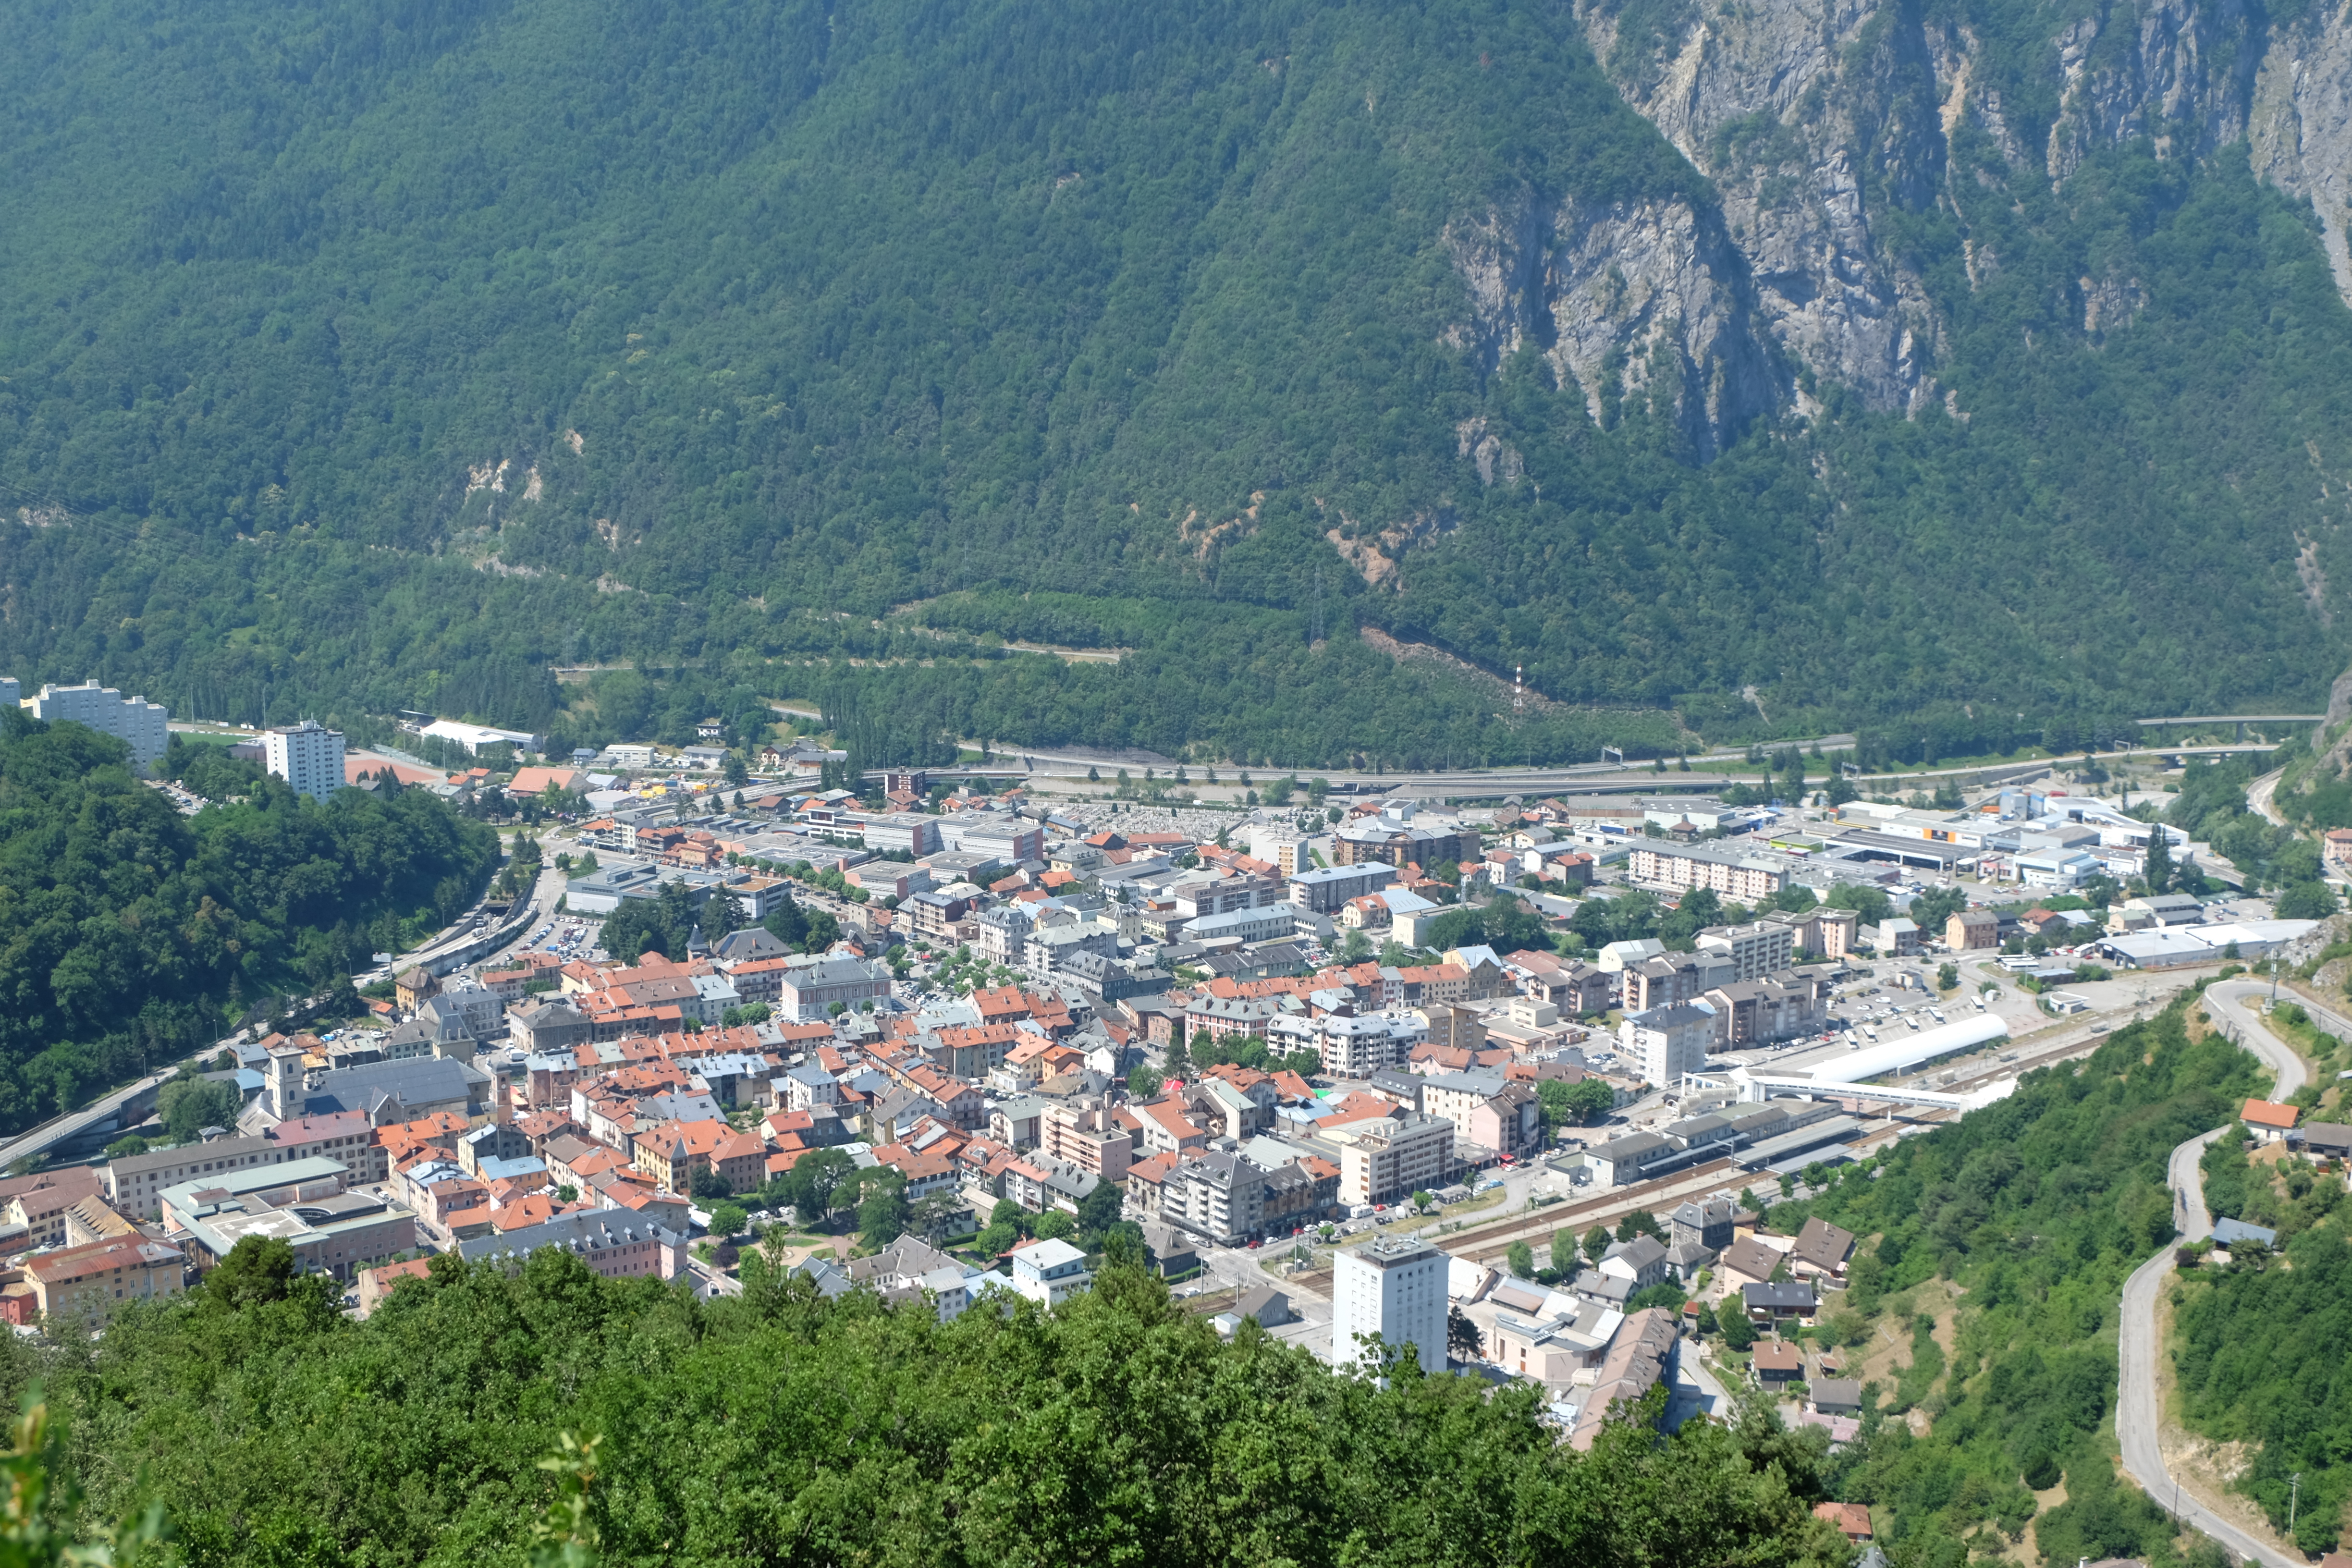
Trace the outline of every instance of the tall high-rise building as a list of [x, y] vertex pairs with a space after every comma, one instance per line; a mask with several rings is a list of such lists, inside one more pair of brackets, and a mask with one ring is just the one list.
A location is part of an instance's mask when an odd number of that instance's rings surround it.
[[1364, 1341], [1375, 1333], [1391, 1357], [1412, 1353], [1426, 1373], [1443, 1373], [1447, 1358], [1447, 1255], [1423, 1240], [1405, 1237], [1380, 1236], [1365, 1246], [1334, 1254], [1333, 1363], [1340, 1366], [1368, 1363], [1371, 1353]]
[[345, 742], [343, 734], [307, 719], [296, 725], [269, 731], [266, 737], [266, 771], [286, 780], [298, 795], [323, 800], [345, 784]]
[[[87, 681], [76, 686], [46, 685], [37, 696], [20, 702], [44, 721], [71, 721], [124, 740], [130, 747], [134, 766], [144, 772], [161, 758], [168, 743], [167, 710], [138, 695], [126, 700], [119, 690]], [[13, 689], [16, 683], [12, 679], [5, 684]]]

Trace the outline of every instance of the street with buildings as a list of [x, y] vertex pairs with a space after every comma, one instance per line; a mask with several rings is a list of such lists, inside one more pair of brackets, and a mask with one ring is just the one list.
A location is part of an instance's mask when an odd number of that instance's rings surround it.
[[[100, 1322], [115, 1302], [182, 1291], [248, 1237], [284, 1242], [364, 1315], [439, 1251], [493, 1265], [559, 1247], [603, 1275], [681, 1280], [703, 1296], [736, 1294], [754, 1251], [833, 1294], [864, 1289], [950, 1317], [993, 1298], [1052, 1307], [1085, 1292], [1111, 1251], [1127, 1247], [1223, 1333], [1247, 1323], [1336, 1365], [1395, 1362], [1539, 1385], [1565, 1441], [1587, 1446], [1612, 1409], [1665, 1382], [1670, 1423], [1791, 1383], [1813, 1390], [1787, 1417], [1851, 1431], [1842, 1368], [1800, 1345], [1721, 1366], [1693, 1314], [1741, 1314], [1777, 1344], [1841, 1291], [1855, 1239], [1814, 1223], [1784, 1236], [1757, 1212], [1887, 1146], [1992, 1101], [2225, 965], [2305, 955], [2326, 932], [2219, 879], [2205, 894], [2131, 891], [2157, 834], [2172, 860], [2227, 872], [2210, 848], [2108, 803], [2011, 777], [1958, 801], [1733, 804], [1706, 795], [1580, 795], [1434, 804], [1406, 790], [1244, 805], [1104, 798], [911, 772], [819, 788], [839, 754], [804, 744], [726, 773], [717, 748], [635, 749], [428, 776], [307, 721], [230, 740], [304, 796], [395, 777], [530, 822], [538, 880], [355, 979], [373, 993], [362, 1017], [225, 1039], [203, 1065], [238, 1110], [193, 1140], [73, 1163], [8, 1178], [5, 1217], [24, 1249], [0, 1280], [0, 1316]], [[162, 1074], [0, 1151], [44, 1156], [139, 1122]], [[161, 717], [116, 692], [48, 689], [37, 700], [160, 752]], [[419, 733], [498, 752], [538, 738], [446, 724]], [[667, 946], [651, 945], [641, 916], [680, 910]], [[1638, 909], [1658, 934], [1611, 936]]]

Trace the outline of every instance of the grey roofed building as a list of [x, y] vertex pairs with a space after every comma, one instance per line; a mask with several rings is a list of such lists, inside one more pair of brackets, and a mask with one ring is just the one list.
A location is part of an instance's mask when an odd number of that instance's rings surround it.
[[2313, 1154], [2334, 1158], [2352, 1157], [2352, 1125], [2331, 1123], [2308, 1123], [2288, 1133], [2286, 1141], [2290, 1147]]
[[1861, 1409], [1862, 1398], [1860, 1381], [1852, 1379], [1823, 1378], [1815, 1380], [1811, 1385], [1813, 1408], [1819, 1413], [1828, 1415], [1858, 1415]]
[[1428, 1076], [1428, 1088], [1442, 1089], [1475, 1095], [1482, 1099], [1489, 1099], [1502, 1092], [1509, 1080], [1503, 1072], [1490, 1068], [1472, 1068], [1460, 1071]]
[[1234, 1310], [1237, 1316], [1244, 1319], [1255, 1318], [1265, 1328], [1276, 1327], [1295, 1321], [1286, 1294], [1270, 1286], [1261, 1286], [1241, 1296]]
[[1751, 1316], [1760, 1313], [1775, 1316], [1790, 1315], [1810, 1316], [1817, 1308], [1819, 1299], [1811, 1281], [1782, 1283], [1767, 1282], [1744, 1284], [1741, 1289], [1742, 1304]]
[[2276, 1244], [2277, 1235], [2275, 1230], [2246, 1224], [2234, 1218], [2223, 1217], [2215, 1220], [2211, 1236], [2216, 1244], [2224, 1247], [2244, 1244], [2254, 1244], [2272, 1248]]
[[793, 950], [762, 926], [753, 925], [728, 933], [710, 945], [711, 957], [721, 962], [735, 963], [785, 956]]
[[1588, 1268], [1577, 1273], [1571, 1287], [1572, 1293], [1581, 1299], [1621, 1310], [1637, 1289], [1632, 1279]]
[[1677, 1242], [1666, 1250], [1666, 1265], [1669, 1275], [1685, 1284], [1694, 1279], [1699, 1271], [1710, 1266], [1716, 1255], [1715, 1250], [1696, 1239]]
[[593, 1259], [614, 1247], [653, 1244], [644, 1272], [667, 1278], [671, 1271], [660, 1266], [661, 1250], [665, 1246], [682, 1255], [688, 1238], [645, 1220], [627, 1216], [616, 1210], [582, 1210], [557, 1215], [543, 1223], [457, 1243], [460, 1256], [469, 1263], [498, 1259], [520, 1260], [541, 1247], [556, 1247]]
[[1603, 1261], [1619, 1260], [1637, 1276], [1662, 1266], [1667, 1256], [1667, 1248], [1652, 1237], [1636, 1236], [1630, 1240], [1612, 1243], [1605, 1251]]
[[422, 1018], [412, 1018], [396, 1026], [383, 1037], [379, 1053], [382, 1060], [404, 1060], [433, 1056], [439, 1038], [438, 1032], [431, 1023]]
[[1166, 1275], [1185, 1273], [1200, 1266], [1192, 1240], [1187, 1233], [1158, 1221], [1145, 1221], [1141, 1226], [1147, 1260], [1157, 1272]]
[[517, 1007], [509, 1016], [509, 1038], [528, 1055], [567, 1050], [592, 1040], [594, 1026], [568, 998], [547, 996]]
[[1696, 1241], [1712, 1251], [1729, 1245], [1733, 1238], [1735, 1203], [1729, 1196], [1720, 1194], [1684, 1202], [1670, 1215], [1670, 1227], [1675, 1242]]
[[813, 1279], [822, 1298], [830, 1300], [847, 1294], [856, 1287], [845, 1269], [830, 1260], [812, 1255], [793, 1268], [791, 1273]]
[[1397, 1098], [1415, 1111], [1423, 1109], [1423, 1090], [1428, 1080], [1422, 1076], [1397, 1068], [1382, 1068], [1375, 1071], [1369, 1080], [1370, 1086], [1377, 1092]]
[[1790, 1256], [1792, 1266], [1803, 1264], [1830, 1275], [1842, 1275], [1857, 1242], [1854, 1235], [1817, 1216], [1811, 1216], [1801, 1229]]
[[325, 1073], [308, 1095], [303, 1114], [314, 1116], [343, 1110], [363, 1111], [375, 1124], [411, 1120], [445, 1109], [470, 1116], [482, 1109], [490, 1081], [488, 1075], [458, 1061], [439, 1057], [379, 1063]]

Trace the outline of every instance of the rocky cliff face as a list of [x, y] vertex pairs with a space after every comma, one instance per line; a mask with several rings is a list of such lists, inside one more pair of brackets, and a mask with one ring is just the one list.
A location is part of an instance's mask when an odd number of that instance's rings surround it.
[[[1779, 376], [1755, 330], [1755, 314], [1738, 253], [1718, 223], [1685, 202], [1656, 200], [1593, 205], [1569, 199], [1548, 205], [1529, 198], [1510, 210], [1497, 208], [1451, 227], [1445, 237], [1471, 292], [1474, 316], [1452, 335], [1490, 372], [1532, 343], [1549, 363], [1558, 386], [1580, 388], [1593, 420], [1608, 425], [1624, 400], [1643, 396], [1673, 414], [1696, 453], [1709, 457], [1752, 418], [1775, 406]], [[1476, 452], [1483, 480], [1493, 483], [1497, 472], [1484, 433], [1479, 442], [1465, 441], [1465, 455]]]
[[[2315, 205], [2340, 288], [2352, 302], [2352, 0], [2323, 5], [2290, 22], [2270, 20], [2248, 0], [2105, 0], [2091, 14], [2051, 29], [2042, 77], [2057, 93], [2058, 110], [2031, 126], [1979, 67], [1983, 41], [1889, 0], [1720, 0], [1712, 11], [1648, 0], [1577, 0], [1576, 20], [1622, 96], [1714, 183], [1720, 216], [1674, 204], [1601, 212], [1535, 205], [1456, 223], [1446, 237], [1475, 303], [1454, 339], [1494, 365], [1532, 338], [1603, 422], [1618, 399], [1666, 386], [1696, 449], [1711, 453], [1757, 413], [1807, 403], [1807, 378], [1843, 383], [1877, 410], [1913, 412], [1938, 395], [1931, 372], [1944, 327], [1926, 289], [1882, 237], [1889, 216], [1945, 205], [1965, 224], [1972, 203], [2003, 197], [1991, 183], [1954, 172], [1956, 138], [1981, 132], [2010, 166], [2063, 185], [2095, 148], [2146, 136], [2163, 156], [2198, 156], [2244, 140], [2258, 176]], [[2144, 301], [2133, 279], [2083, 279], [2084, 330], [2096, 333], [2128, 320]], [[1964, 239], [1970, 279], [2000, 265], [2000, 257]]]
[[2339, 290], [2352, 302], [2352, 255], [2347, 255], [2347, 223], [2352, 220], [2352, 4], [2345, 4], [2324, 16], [2307, 16], [2300, 25], [2273, 29], [2254, 79], [2248, 127], [2255, 171], [2282, 189], [2311, 199], [2321, 224]]

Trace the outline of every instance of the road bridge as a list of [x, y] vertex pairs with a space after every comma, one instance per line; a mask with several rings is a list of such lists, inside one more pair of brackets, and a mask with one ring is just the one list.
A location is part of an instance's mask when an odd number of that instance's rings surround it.
[[2247, 725], [2318, 724], [2326, 722], [2326, 714], [2241, 714], [2205, 716], [2178, 716], [2138, 719], [2136, 722], [2142, 729], [2158, 729], [2191, 726], [2209, 728], [2226, 724], [2234, 726], [2236, 741], [2244, 742]]

